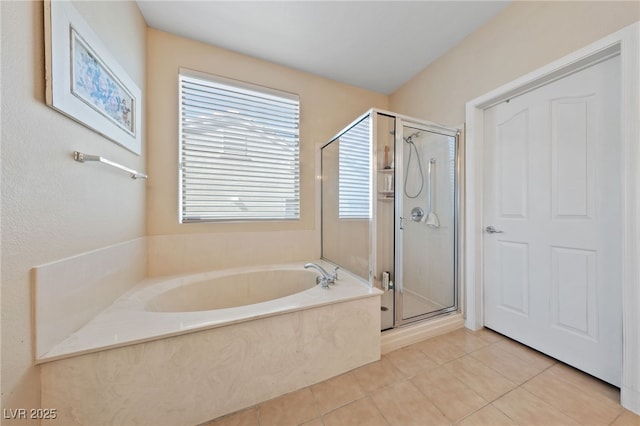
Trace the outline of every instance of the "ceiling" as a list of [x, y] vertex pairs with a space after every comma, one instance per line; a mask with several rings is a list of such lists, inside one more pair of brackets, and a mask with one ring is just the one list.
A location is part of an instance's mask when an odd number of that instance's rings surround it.
[[436, 59], [509, 5], [507, 1], [267, 1], [178, 1], [136, 0], [148, 25], [154, 28], [345, 83], [385, 94], [392, 93]]

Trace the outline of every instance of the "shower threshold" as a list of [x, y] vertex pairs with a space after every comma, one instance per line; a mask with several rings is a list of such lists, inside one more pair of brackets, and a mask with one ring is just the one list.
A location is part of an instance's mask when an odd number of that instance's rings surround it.
[[433, 337], [453, 331], [464, 327], [464, 317], [462, 313], [458, 312], [452, 312], [401, 326], [383, 331], [381, 335], [381, 355], [418, 342]]

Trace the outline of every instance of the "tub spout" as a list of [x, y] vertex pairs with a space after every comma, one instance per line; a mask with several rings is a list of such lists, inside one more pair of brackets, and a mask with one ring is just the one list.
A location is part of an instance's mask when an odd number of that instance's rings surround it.
[[329, 284], [333, 284], [338, 278], [337, 271], [340, 267], [336, 267], [333, 273], [329, 273], [321, 266], [315, 263], [306, 263], [303, 268], [307, 269], [312, 268], [317, 270], [322, 276], [317, 277], [317, 283], [320, 284], [324, 288], [328, 288]]

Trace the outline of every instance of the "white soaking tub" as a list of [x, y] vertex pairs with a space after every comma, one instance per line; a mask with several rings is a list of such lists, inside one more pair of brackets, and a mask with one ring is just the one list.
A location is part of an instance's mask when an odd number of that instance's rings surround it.
[[[316, 271], [306, 270], [301, 263], [234, 269], [170, 277], [147, 279], [123, 295], [90, 322], [36, 361], [41, 365], [42, 407], [56, 407], [57, 419], [48, 421], [52, 425], [144, 424], [191, 425], [200, 423], [330, 378], [379, 359], [380, 355], [380, 291], [347, 272], [340, 271], [338, 280], [326, 290], [316, 283]], [[329, 271], [333, 266], [325, 262], [315, 261]]]

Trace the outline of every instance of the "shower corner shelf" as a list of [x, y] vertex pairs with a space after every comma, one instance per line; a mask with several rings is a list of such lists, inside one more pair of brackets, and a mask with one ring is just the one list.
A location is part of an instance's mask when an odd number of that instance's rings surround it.
[[[394, 191], [378, 191], [378, 201], [390, 201], [394, 199]], [[384, 176], [384, 179], [393, 179], [394, 173], [394, 168], [382, 168], [377, 170], [377, 172]], [[383, 186], [386, 187], [388, 186]]]

